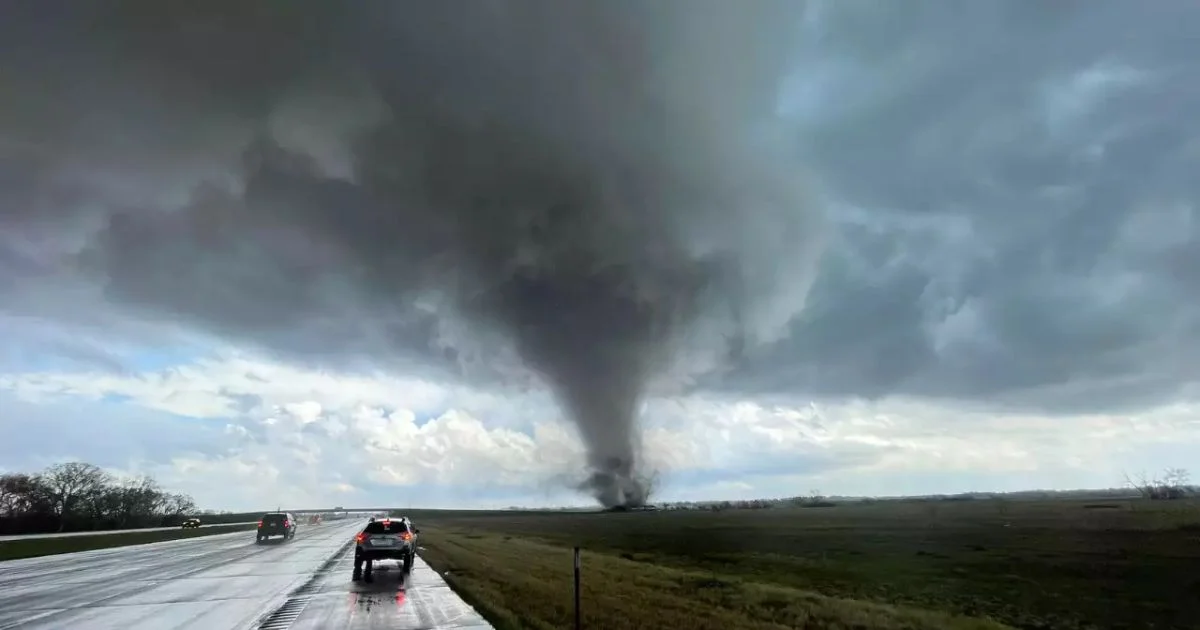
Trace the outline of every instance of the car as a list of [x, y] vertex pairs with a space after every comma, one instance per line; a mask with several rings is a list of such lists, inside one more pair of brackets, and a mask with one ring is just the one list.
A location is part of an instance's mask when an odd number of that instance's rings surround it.
[[256, 542], [260, 543], [272, 536], [283, 536], [285, 541], [295, 537], [298, 522], [292, 514], [285, 512], [265, 513], [258, 523]]
[[355, 537], [355, 546], [354, 565], [352, 578], [355, 582], [361, 579], [368, 582], [372, 581], [372, 571], [374, 562], [380, 560], [397, 560], [401, 566], [403, 575], [410, 574], [415, 560], [419, 530], [406, 518], [393, 519], [386, 518], [371, 521]]
[[181, 523], [181, 528], [187, 529], [188, 528], [199, 528], [201, 525], [201, 521], [197, 518], [190, 518]]

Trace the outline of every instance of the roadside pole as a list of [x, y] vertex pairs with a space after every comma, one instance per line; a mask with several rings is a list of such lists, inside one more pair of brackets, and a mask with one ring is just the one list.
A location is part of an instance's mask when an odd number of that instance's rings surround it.
[[581, 630], [581, 604], [580, 581], [581, 566], [580, 559], [580, 549], [577, 545], [574, 549], [574, 626], [575, 630]]

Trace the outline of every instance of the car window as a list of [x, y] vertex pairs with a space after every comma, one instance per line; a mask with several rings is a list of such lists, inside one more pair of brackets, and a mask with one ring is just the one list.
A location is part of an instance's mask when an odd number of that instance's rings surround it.
[[267, 514], [261, 519], [265, 522], [274, 523], [281, 523], [285, 520], [288, 520], [286, 515], [282, 514]]
[[376, 521], [367, 525], [363, 532], [370, 534], [400, 534], [408, 531], [407, 525], [401, 521], [391, 521], [386, 523], [381, 521]]

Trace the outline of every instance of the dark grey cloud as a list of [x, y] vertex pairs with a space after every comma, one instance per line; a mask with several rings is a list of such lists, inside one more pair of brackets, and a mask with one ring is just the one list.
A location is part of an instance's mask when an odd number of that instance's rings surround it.
[[[8, 314], [68, 321], [164, 321], [315, 364], [412, 370], [487, 383], [509, 380], [518, 362], [550, 383], [588, 442], [597, 493], [606, 503], [636, 497], [636, 406], [651, 381], [762, 396], [925, 396], [1016, 405], [1041, 410], [1114, 409], [1166, 401], [1197, 377], [1197, 200], [1198, 10], [1187, 2], [976, 2], [970, 4], [682, 0], [575, 4], [474, 2], [253, 3], [108, 2], [81, 9], [65, 2], [24, 3], [0, 21], [0, 300]], [[794, 127], [773, 119], [783, 77]], [[833, 224], [826, 235], [814, 200], [818, 185]]]
[[1200, 120], [1193, 113], [1200, 104], [1199, 12], [1193, 3], [1085, 3], [983, 2], [949, 8], [939, 3], [907, 3], [890, 8], [874, 3], [821, 4], [802, 63], [809, 78], [800, 109], [812, 119], [802, 141], [809, 163], [852, 209], [839, 213], [837, 236], [803, 315], [792, 323], [790, 340], [752, 355], [719, 386], [743, 391], [879, 396], [896, 393], [994, 402], [1040, 410], [1111, 410], [1165, 403], [1198, 378], [1200, 243], [1200, 178]]
[[219, 337], [325, 365], [402, 367], [487, 381], [508, 378], [516, 356], [555, 391], [589, 447], [590, 486], [604, 504], [641, 501], [634, 417], [648, 385], [681, 367], [716, 366], [730, 353], [772, 337], [801, 304], [820, 246], [820, 214], [783, 147], [774, 109], [800, 16], [800, 5], [771, 1], [740, 7], [716, 1], [566, 5], [548, 2], [341, 3], [115, 2], [66, 13], [64, 2], [18, 8], [3, 28], [12, 98], [2, 109], [5, 159], [21, 168], [4, 200], [4, 222], [15, 235], [46, 233], [50, 251], [5, 245], [11, 311], [45, 316], [63, 303], [44, 297], [50, 280], [102, 286], [105, 300], [149, 320], [174, 319]]

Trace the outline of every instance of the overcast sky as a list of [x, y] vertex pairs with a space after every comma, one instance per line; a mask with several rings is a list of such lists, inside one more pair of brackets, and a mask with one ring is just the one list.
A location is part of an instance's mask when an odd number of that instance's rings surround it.
[[0, 470], [32, 471], [71, 458], [126, 473], [148, 472], [212, 509], [376, 503], [468, 506], [589, 503], [580, 479], [604, 457], [637, 454], [642, 473], [658, 473], [661, 499], [744, 498], [806, 494], [889, 494], [1115, 486], [1129, 473], [1190, 465], [1200, 438], [1200, 212], [1200, 9], [1190, 2], [817, 2], [685, 0], [577, 5], [493, 2], [297, 4], [284, 11], [134, 0], [83, 9], [65, 2], [22, 3], [0, 25]]

